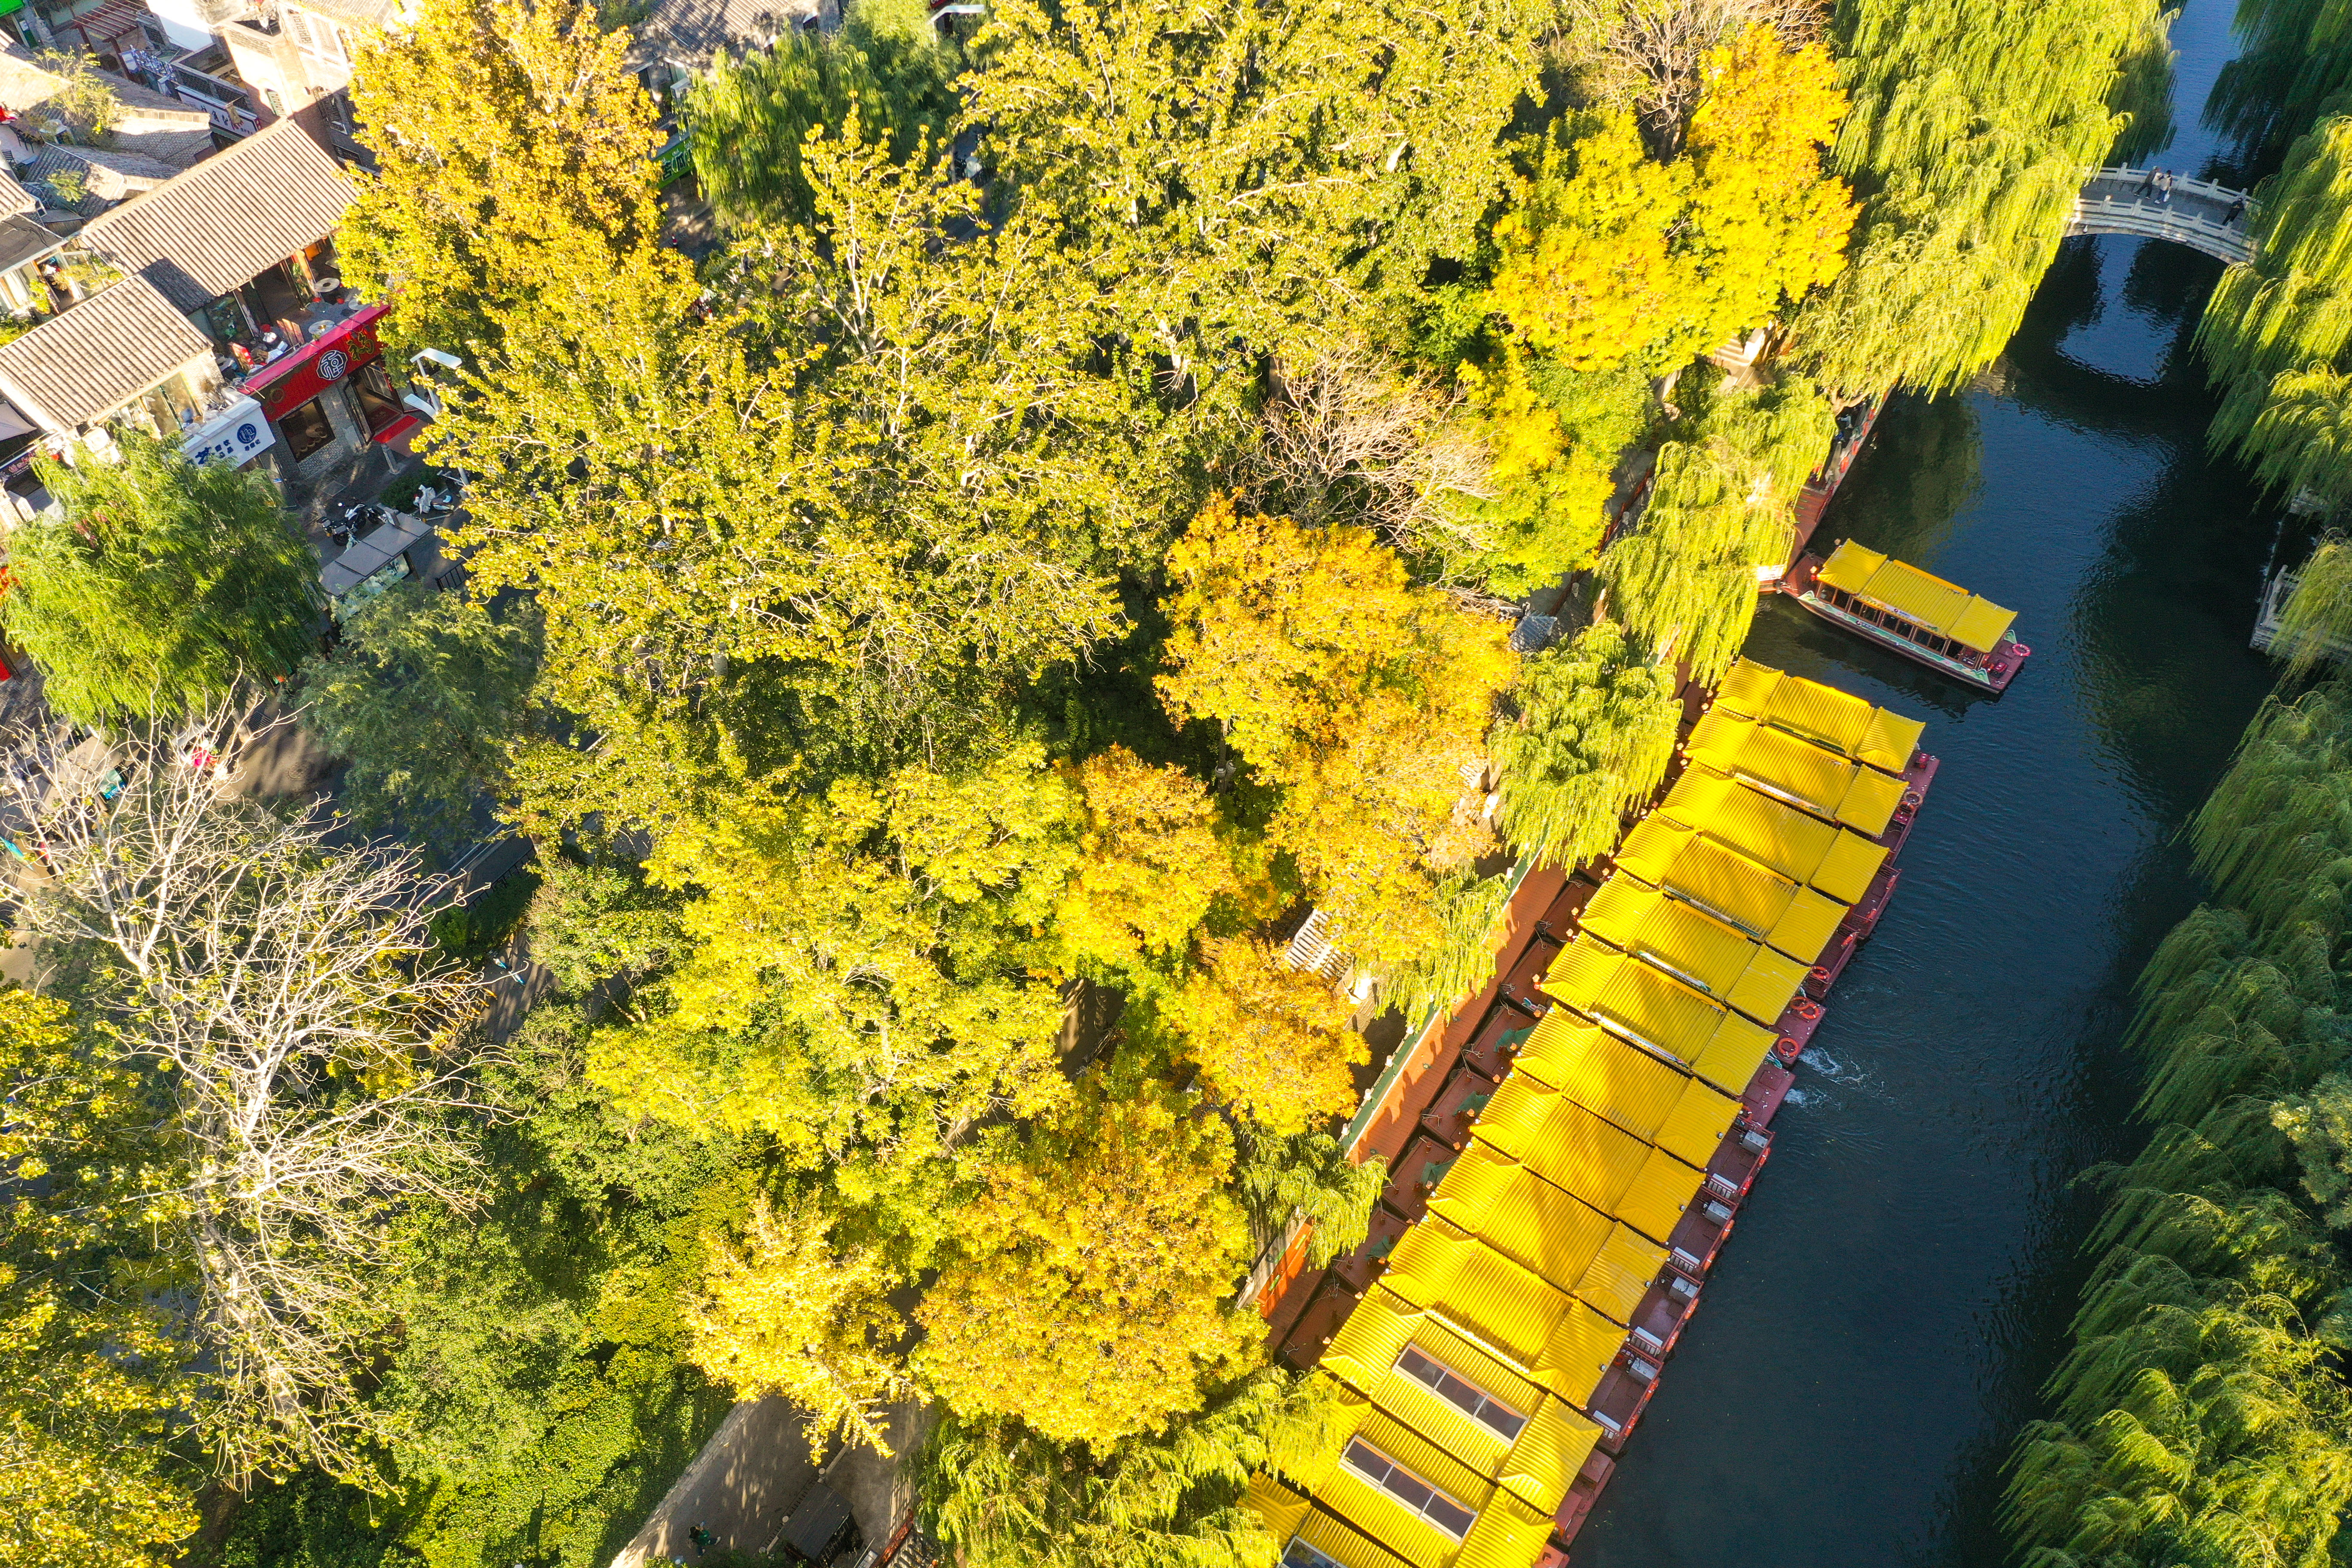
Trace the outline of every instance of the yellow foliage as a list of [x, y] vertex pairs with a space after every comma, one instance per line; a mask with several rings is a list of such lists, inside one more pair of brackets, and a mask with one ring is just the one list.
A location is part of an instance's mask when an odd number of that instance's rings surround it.
[[1074, 794], [1034, 742], [1023, 742], [966, 776], [906, 767], [881, 784], [846, 777], [821, 795], [796, 790], [788, 774], [743, 786], [738, 797], [672, 827], [647, 863], [656, 884], [696, 892], [678, 918], [693, 952], [660, 990], [667, 1005], [631, 1026], [597, 1032], [588, 1070], [628, 1112], [767, 1129], [791, 1140], [804, 1157], [867, 1142], [919, 1158], [957, 1125], [999, 1107], [1034, 1115], [1067, 1092], [1055, 1057], [1063, 1004], [1042, 937], [1076, 859]]
[[1074, 952], [1107, 963], [1125, 963], [1144, 952], [1166, 953], [1182, 946], [1218, 897], [1240, 890], [1231, 857], [1217, 833], [1217, 810], [1203, 784], [1179, 767], [1151, 767], [1123, 747], [1114, 746], [1076, 770], [1086, 812], [1078, 866], [1056, 915], [1061, 936]]
[[627, 34], [604, 30], [591, 0], [427, 0], [405, 27], [367, 40], [354, 63], [352, 91], [363, 137], [376, 155], [374, 171], [352, 175], [357, 195], [336, 238], [343, 273], [371, 297], [393, 303], [384, 325], [401, 346], [470, 350], [488, 316], [532, 295], [556, 263], [603, 265], [634, 241], [652, 241], [659, 224], [652, 155], [660, 142], [653, 104], [626, 67]]
[[[0, 991], [0, 1083], [9, 1105], [0, 1122], [0, 1168], [19, 1178], [0, 1205], [0, 1568], [162, 1568], [200, 1522], [189, 1479], [173, 1475], [170, 1435], [184, 1426], [193, 1391], [183, 1376], [188, 1348], [163, 1311], [144, 1305], [141, 1264], [123, 1255], [122, 1237], [142, 1231], [163, 1204], [134, 1141], [152, 1118], [140, 1074], [81, 1047], [63, 1003], [14, 987]], [[47, 1175], [46, 1194], [28, 1178]]]
[[1857, 209], [1845, 184], [1824, 173], [1823, 159], [1848, 107], [1832, 58], [1821, 44], [1788, 50], [1769, 26], [1759, 26], [1731, 45], [1712, 52], [1704, 66], [1707, 83], [1693, 117], [1687, 145], [1697, 176], [1693, 186], [1691, 263], [1708, 297], [1706, 307], [1709, 331], [1729, 336], [1769, 316], [1783, 298], [1796, 300], [1842, 272]]
[[1321, 976], [1291, 971], [1269, 944], [1252, 938], [1219, 938], [1203, 943], [1204, 968], [1191, 978], [1169, 1007], [1170, 1019], [1184, 1040], [1183, 1056], [1199, 1065], [1209, 1090], [1273, 1132], [1287, 1135], [1306, 1131], [1319, 1120], [1348, 1109], [1356, 1100], [1350, 1068], [1369, 1059], [1362, 1038], [1348, 1028], [1351, 1008]]
[[1159, 679], [1163, 699], [1177, 718], [1215, 717], [1260, 776], [1287, 792], [1269, 827], [1269, 841], [1290, 853], [1358, 957], [1379, 968], [1402, 961], [1432, 936], [1438, 918], [1426, 905], [1431, 871], [1461, 864], [1492, 842], [1479, 819], [1458, 815], [1465, 768], [1479, 762], [1495, 695], [1512, 680], [1515, 664], [1503, 624], [1461, 611], [1440, 591], [1411, 587], [1398, 558], [1363, 530], [1303, 530], [1286, 520], [1240, 514], [1222, 500], [1205, 509], [1171, 553], [1170, 671]]
[[1344, 721], [1349, 699], [1396, 658], [1401, 639], [1409, 639], [1419, 605], [1402, 561], [1368, 530], [1342, 527], [1305, 530], [1286, 519], [1236, 512], [1230, 497], [1211, 500], [1168, 553], [1168, 574], [1178, 586], [1165, 605], [1174, 627], [1165, 649], [1170, 669], [1156, 680], [1164, 703], [1180, 721], [1204, 717], [1218, 719], [1234, 748], [1259, 772], [1279, 779], [1301, 750], [1328, 742]]
[[1856, 210], [1846, 186], [1825, 171], [1824, 154], [1848, 107], [1831, 56], [1820, 44], [1790, 50], [1769, 26], [1759, 26], [1709, 56], [1684, 157], [1663, 165], [1648, 157], [1631, 111], [1584, 117], [1571, 125], [1569, 143], [1547, 147], [1536, 176], [1493, 230], [1499, 256], [1488, 299], [1521, 342], [1577, 370], [1596, 370], [1634, 360], [1657, 369], [1743, 332], [1841, 271]]
[[1492, 302], [1524, 341], [1577, 370], [1595, 370], [1622, 363], [1665, 331], [1680, 310], [1680, 279], [1668, 250], [1668, 233], [1687, 203], [1691, 172], [1687, 163], [1662, 165], [1648, 157], [1631, 111], [1601, 117], [1567, 148], [1547, 146], [1538, 176], [1523, 194], [1523, 201], [1496, 222], [1493, 235], [1500, 256], [1490, 288]]
[[1226, 1310], [1249, 1248], [1246, 1219], [1225, 1184], [1234, 1156], [1223, 1121], [1154, 1093], [1118, 1099], [1098, 1092], [1034, 1129], [961, 1217], [963, 1254], [944, 1268], [916, 1315], [928, 1331], [917, 1364], [937, 1393], [965, 1417], [1013, 1416], [1053, 1442], [1102, 1444], [1165, 1428], [1171, 1417], [1201, 1407], [1203, 1378], [1237, 1373], [1255, 1357], [1264, 1327], [1250, 1314]]
[[818, 1455], [836, 1427], [887, 1457], [885, 1405], [911, 1389], [890, 1347], [904, 1334], [904, 1322], [885, 1299], [895, 1281], [870, 1247], [838, 1251], [830, 1238], [832, 1218], [810, 1199], [789, 1200], [780, 1215], [763, 1196], [754, 1201], [740, 1249], [724, 1237], [710, 1237], [700, 1294], [685, 1307], [692, 1361], [745, 1399], [780, 1394], [801, 1406], [813, 1457]]

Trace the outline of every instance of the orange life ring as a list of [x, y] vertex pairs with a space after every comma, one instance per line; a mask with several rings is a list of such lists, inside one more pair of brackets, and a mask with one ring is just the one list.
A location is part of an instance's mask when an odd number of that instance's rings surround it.
[[2032, 653], [2030, 647], [2021, 643], [2012, 642], [2011, 646], [2015, 656], [2021, 660]]
[[1906, 791], [1902, 802], [1905, 806], [1916, 810], [1923, 802], [1923, 797], [1917, 791]]
[[1821, 1016], [1822, 1009], [1821, 1005], [1809, 1000], [1801, 1000], [1796, 1005], [1796, 1011], [1799, 1017], [1807, 1021], [1811, 1021]]
[[1814, 965], [1809, 973], [1809, 979], [1818, 982], [1827, 982], [1831, 977], [1831, 973], [1828, 968], [1822, 965]]

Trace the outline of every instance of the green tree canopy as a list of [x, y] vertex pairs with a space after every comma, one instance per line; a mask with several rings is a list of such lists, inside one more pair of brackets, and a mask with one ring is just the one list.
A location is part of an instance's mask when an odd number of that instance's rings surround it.
[[519, 733], [537, 661], [537, 618], [526, 600], [496, 616], [477, 599], [405, 583], [383, 593], [348, 619], [342, 647], [304, 662], [297, 687], [303, 725], [332, 753], [352, 759], [340, 796], [362, 824], [380, 832], [396, 824], [445, 850], [474, 837], [473, 816], [480, 798], [505, 782], [506, 744]]
[[1695, 676], [1710, 682], [1729, 666], [1747, 635], [1757, 607], [1757, 567], [1784, 562], [1792, 544], [1795, 502], [1805, 481], [1828, 456], [1834, 435], [1834, 414], [1828, 401], [1810, 382], [1792, 377], [1758, 393], [1727, 392], [1707, 399], [1660, 451], [1651, 496], [1638, 521], [1613, 541], [1600, 561], [1611, 608], [1654, 653], [1687, 660]]
[[[2274, 483], [2318, 468], [2333, 427], [2326, 414], [2330, 370], [2352, 342], [2352, 242], [2345, 217], [2352, 208], [2352, 115], [2325, 119], [2292, 145], [2282, 171], [2262, 186], [2262, 203], [2248, 231], [2256, 247], [2254, 261], [2229, 268], [2209, 299], [2197, 337], [2212, 379], [2226, 389], [2210, 433], [2216, 444], [2233, 446]], [[2328, 494], [2336, 484], [2315, 471]]]
[[1675, 671], [1645, 659], [1621, 626], [1604, 622], [1525, 660], [1511, 699], [1516, 712], [1496, 725], [1491, 745], [1502, 784], [1501, 826], [1513, 846], [1543, 862], [1573, 867], [1609, 848], [1619, 836], [1622, 814], [1654, 791], [1672, 759], [1681, 710], [1675, 699]]
[[289, 522], [275, 486], [266, 475], [190, 462], [178, 451], [137, 432], [122, 434], [120, 463], [84, 452], [78, 465], [44, 464], [43, 479], [61, 504], [62, 514], [17, 528], [9, 538], [9, 586], [0, 609], [8, 631], [43, 669], [47, 700], [58, 711], [83, 723], [106, 725], [147, 713], [200, 710], [226, 697], [242, 678], [268, 679], [290, 674], [310, 647], [322, 605], [316, 557]]
[[969, 115], [988, 132], [981, 147], [1022, 207], [1057, 224], [1113, 304], [1120, 328], [1166, 358], [1179, 384], [1233, 399], [1254, 379], [1255, 352], [1315, 350], [1360, 321], [1365, 300], [1408, 298], [1435, 257], [1470, 255], [1479, 224], [1508, 176], [1501, 140], [1519, 98], [1537, 89], [1537, 43], [1551, 15], [1546, 8], [1504, 0], [1432, 11], [1392, 3], [1314, 8], [1270, 0], [1234, 7], [1183, 0], [1092, 0], [1059, 5], [1017, 0], [995, 6], [977, 40]]
[[658, 144], [652, 102], [624, 66], [628, 36], [603, 29], [593, 0], [425, 0], [410, 22], [368, 40], [354, 64], [351, 92], [357, 120], [376, 167], [353, 177], [358, 195], [337, 234], [337, 253], [346, 277], [370, 297], [391, 303], [384, 330], [402, 351], [431, 346], [456, 353], [499, 335], [498, 316], [528, 298], [564, 263], [610, 258], [632, 244], [651, 241], [658, 226], [653, 153]]
[[814, 195], [801, 171], [802, 145], [812, 132], [834, 132], [856, 114], [859, 141], [887, 146], [894, 159], [945, 156], [959, 104], [956, 79], [961, 64], [958, 47], [941, 37], [922, 0], [864, 0], [846, 9], [838, 30], [813, 32], [793, 28], [764, 48], [722, 56], [688, 88], [686, 103], [695, 168], [704, 196], [730, 220], [814, 220]]
[[1336, 1426], [1332, 1383], [1269, 1366], [1220, 1386], [1181, 1431], [1087, 1447], [1049, 1441], [1016, 1419], [971, 1419], [950, 1413], [916, 1460], [916, 1489], [928, 1525], [973, 1568], [1154, 1568], [1175, 1563], [1192, 1568], [1271, 1568], [1283, 1546], [1243, 1498], [1250, 1475], [1272, 1463], [1327, 1447]]
[[1796, 341], [1824, 383], [1856, 396], [1898, 383], [1931, 392], [1953, 388], [1994, 359], [2010, 341], [2055, 252], [2085, 171], [2102, 164], [2128, 122], [2109, 106], [2120, 63], [2145, 51], [2161, 9], [2151, 0], [1857, 0], [1838, 9], [1836, 41], [1853, 108], [1840, 132], [1833, 162], [1864, 196], [1860, 247], [1849, 269], [1791, 323]]

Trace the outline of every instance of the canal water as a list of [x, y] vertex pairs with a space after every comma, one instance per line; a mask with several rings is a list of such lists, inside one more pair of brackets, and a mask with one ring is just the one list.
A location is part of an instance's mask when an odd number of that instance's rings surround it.
[[[2272, 684], [2273, 671], [2246, 645], [2278, 518], [2237, 468], [2204, 450], [2210, 405], [2189, 339], [2220, 265], [2175, 247], [2112, 238], [2070, 241], [2004, 361], [1964, 395], [1897, 401], [1822, 525], [1821, 542], [1853, 536], [2015, 607], [2032, 658], [2005, 697], [1990, 701], [1777, 602], [1761, 612], [1748, 653], [1922, 719], [1942, 770], [1902, 858], [1903, 881], [1874, 939], [1841, 981], [1777, 1128], [1776, 1148], [1626, 1457], [1571, 1554], [1577, 1568], [1991, 1568], [2006, 1558], [1996, 1519], [2005, 1453], [2059, 1353], [2087, 1263], [2080, 1249], [2096, 1203], [2071, 1179], [2088, 1164], [2130, 1153], [2145, 1135], [2126, 1120], [2138, 1074], [2123, 1045], [2134, 977], [2158, 940], [2200, 897], [2179, 836]], [[2195, 121], [2211, 77], [2231, 52], [2226, 0], [2190, 0], [2177, 24], [2179, 141], [2156, 162], [2191, 174], [2213, 149]]]

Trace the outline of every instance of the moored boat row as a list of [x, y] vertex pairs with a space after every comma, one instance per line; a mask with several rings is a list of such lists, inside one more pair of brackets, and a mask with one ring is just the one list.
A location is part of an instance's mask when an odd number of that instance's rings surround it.
[[1893, 862], [1932, 783], [1936, 763], [1916, 749], [1921, 727], [1834, 689], [1742, 661], [1712, 695], [1694, 693], [1675, 773], [1612, 856], [1551, 882], [1539, 919], [1507, 947], [1474, 1015], [1398, 1091], [1390, 1178], [1369, 1241], [1268, 1313], [1286, 1358], [1333, 1379], [1344, 1432], [1333, 1453], [1255, 1479], [1250, 1493], [1295, 1568], [1513, 1568], [1559, 1563], [1640, 1420], [1772, 1144], [1770, 1127], [1835, 976], [1874, 927], [1897, 879]]

